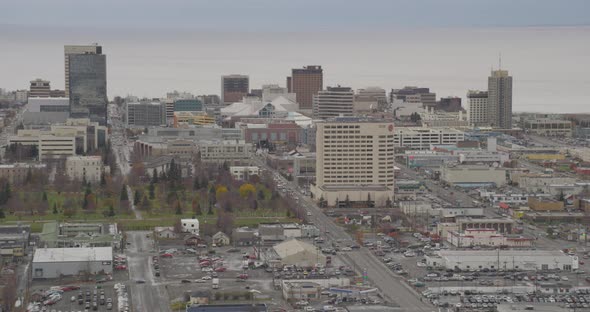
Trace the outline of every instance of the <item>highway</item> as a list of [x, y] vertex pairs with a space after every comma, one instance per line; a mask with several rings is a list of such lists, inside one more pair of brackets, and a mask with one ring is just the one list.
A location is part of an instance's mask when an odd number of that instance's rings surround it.
[[[128, 264], [130, 283], [130, 290], [132, 305], [134, 311], [160, 311], [164, 312], [171, 311], [169, 304], [170, 302], [166, 288], [166, 284], [156, 282], [154, 274], [150, 251], [153, 248], [151, 239], [145, 236], [150, 232], [144, 231], [128, 231], [127, 241], [131, 243], [126, 253], [128, 256]], [[142, 285], [135, 282], [139, 280], [146, 281]]]
[[[402, 278], [396, 275], [365, 247], [361, 247], [358, 251], [348, 252], [344, 258], [360, 274], [366, 268], [368, 279], [372, 282], [374, 286], [380, 289], [383, 296], [387, 301], [397, 305], [405, 311], [413, 311], [428, 312], [436, 310], [432, 305], [422, 301], [418, 294], [409, 288], [402, 282]], [[344, 245], [349, 245], [353, 244], [354, 240], [345, 230], [324, 214], [322, 210], [309, 198], [301, 194], [296, 186], [277, 173], [262, 160], [254, 156], [253, 161], [257, 163], [260, 167], [273, 172], [275, 179], [279, 179], [290, 191], [295, 193], [300, 205], [305, 209], [307, 220], [312, 222], [320, 228], [328, 239], [332, 241], [337, 241]]]

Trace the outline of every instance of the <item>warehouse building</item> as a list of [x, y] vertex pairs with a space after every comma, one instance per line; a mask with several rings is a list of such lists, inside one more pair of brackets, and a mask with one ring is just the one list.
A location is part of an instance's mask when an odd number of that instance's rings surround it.
[[492, 186], [499, 187], [504, 186], [507, 182], [506, 170], [502, 168], [492, 167], [485, 165], [459, 165], [461, 166], [447, 167], [442, 167], [440, 179], [452, 186], [467, 187], [471, 187]]
[[499, 250], [444, 250], [438, 251], [434, 256], [426, 255], [427, 266], [442, 267], [448, 269], [458, 269], [466, 271], [481, 270], [523, 270], [527, 271], [540, 270], [553, 270], [558, 269], [564, 271], [571, 271], [579, 268], [578, 259], [576, 256], [570, 256], [560, 251], [550, 250]]
[[70, 276], [82, 274], [111, 274], [113, 270], [112, 259], [113, 261], [113, 254], [112, 247], [92, 247], [90, 248], [39, 248], [35, 251], [32, 270], [34, 279], [58, 278], [61, 276]]
[[266, 256], [269, 262], [277, 264], [304, 266], [313, 266], [317, 264], [325, 265], [326, 261], [326, 257], [314, 246], [308, 243], [298, 240], [294, 239], [275, 245]]

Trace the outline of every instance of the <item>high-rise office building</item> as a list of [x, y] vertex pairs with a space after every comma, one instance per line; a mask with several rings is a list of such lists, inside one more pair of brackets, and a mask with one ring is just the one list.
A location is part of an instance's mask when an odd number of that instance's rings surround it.
[[358, 90], [355, 96], [354, 111], [357, 112], [362, 112], [385, 111], [387, 108], [387, 98], [386, 91], [379, 87], [366, 87], [368, 88]]
[[488, 91], [469, 90], [467, 94], [467, 100], [466, 111], [469, 125], [478, 127], [479, 126], [489, 126], [490, 124], [488, 105]]
[[245, 75], [226, 75], [221, 77], [221, 102], [227, 105], [237, 102], [241, 101], [243, 97], [249, 93], [249, 76]]
[[316, 123], [316, 183], [312, 187], [312, 192], [316, 201], [322, 197], [327, 202], [328, 206], [341, 205], [346, 201], [353, 202], [363, 202], [374, 201], [377, 206], [383, 205], [388, 199], [392, 200], [394, 185], [394, 126], [392, 122], [379, 119], [363, 119], [352, 117], [338, 118]]
[[106, 125], [107, 121], [107, 106], [108, 102], [107, 95], [106, 68], [106, 55], [102, 54], [102, 48], [99, 46], [65, 46], [66, 60], [66, 87], [70, 100], [70, 115], [74, 118], [90, 118], [91, 121], [97, 122], [101, 125]]
[[394, 102], [394, 100], [402, 100], [406, 103], [422, 103], [424, 107], [431, 107], [436, 105], [436, 93], [430, 92], [429, 88], [423, 88], [411, 86], [407, 86], [401, 89], [392, 89], [390, 95], [390, 102]]
[[126, 122], [127, 126], [145, 127], [154, 126], [161, 126], [167, 124], [166, 113], [166, 102], [137, 102], [135, 103], [127, 103], [126, 116]]
[[452, 96], [448, 96], [450, 97], [446, 97], [440, 98], [440, 100], [436, 105], [436, 109], [439, 110], [447, 112], [457, 112], [462, 111], [462, 101], [460, 97]]
[[325, 119], [337, 117], [353, 116], [354, 110], [354, 92], [350, 87], [327, 87], [327, 90], [319, 91], [313, 98], [313, 114], [314, 118]]
[[65, 78], [65, 92], [66, 96], [69, 95], [69, 55], [74, 54], [102, 54], [102, 47], [96, 44], [91, 45], [68, 45], [64, 46], [64, 56]]
[[50, 81], [41, 79], [38, 79], [40, 78], [30, 81], [30, 84], [29, 97], [50, 97], [51, 93], [50, 86]]
[[504, 129], [512, 129], [512, 76], [509, 76], [508, 70], [492, 70], [491, 74], [488, 79], [488, 102], [489, 116], [493, 127]]
[[321, 66], [315, 65], [306, 66], [300, 69], [292, 69], [292, 73], [290, 77], [287, 77], [287, 84], [288, 82], [287, 91], [290, 93], [295, 93], [297, 101], [301, 110], [311, 110], [313, 107], [313, 96], [323, 89], [323, 71]]

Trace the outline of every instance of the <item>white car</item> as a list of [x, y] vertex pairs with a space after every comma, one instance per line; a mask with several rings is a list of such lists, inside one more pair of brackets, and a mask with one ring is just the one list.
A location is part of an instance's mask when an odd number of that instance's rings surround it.
[[307, 212], [307, 216], [311, 216], [313, 214], [311, 212]]
[[210, 267], [205, 267], [200, 270], [203, 272], [211, 272], [214, 270]]
[[202, 280], [211, 280], [212, 278], [213, 277], [206, 275], [208, 276], [204, 276], [203, 275]]
[[352, 248], [348, 247], [344, 247], [340, 250], [345, 251], [352, 251]]

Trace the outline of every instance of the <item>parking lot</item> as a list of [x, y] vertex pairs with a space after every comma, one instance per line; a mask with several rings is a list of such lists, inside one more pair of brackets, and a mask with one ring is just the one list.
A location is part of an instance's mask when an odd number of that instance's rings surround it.
[[[119, 311], [118, 306], [118, 297], [115, 288], [114, 283], [110, 282], [109, 283], [93, 284], [68, 285], [60, 286], [41, 286], [33, 287], [34, 296], [39, 299], [39, 303], [35, 305], [31, 311], [81, 311], [85, 310], [94, 311]], [[121, 311], [125, 311], [123, 308]]]

